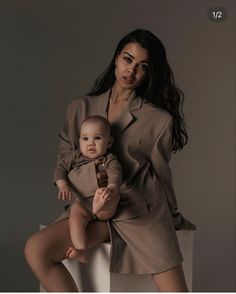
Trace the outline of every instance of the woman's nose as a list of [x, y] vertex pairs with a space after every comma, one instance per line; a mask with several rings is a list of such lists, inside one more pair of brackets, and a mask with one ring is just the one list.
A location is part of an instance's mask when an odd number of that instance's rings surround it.
[[136, 66], [134, 65], [130, 65], [128, 71], [130, 74], [135, 74], [136, 68]]

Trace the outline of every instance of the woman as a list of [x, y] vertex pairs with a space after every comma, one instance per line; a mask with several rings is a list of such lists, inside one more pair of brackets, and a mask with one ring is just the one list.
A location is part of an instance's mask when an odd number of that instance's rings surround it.
[[[85, 118], [90, 115], [100, 115], [108, 119], [112, 125], [112, 133], [115, 139], [112, 151], [118, 158], [122, 166], [123, 180], [120, 193], [121, 198], [117, 213], [109, 222], [93, 221], [88, 228], [88, 241], [90, 248], [102, 242], [112, 240], [112, 249], [110, 271], [122, 273], [151, 274], [159, 291], [188, 291], [181, 266], [182, 258], [176, 236], [175, 229], [194, 229], [195, 227], [178, 213], [172, 182], [170, 169], [168, 165], [172, 151], [181, 150], [187, 142], [187, 136], [182, 111], [183, 96], [181, 91], [176, 88], [172, 72], [168, 64], [164, 47], [158, 38], [149, 31], [138, 29], [125, 36], [119, 43], [110, 65], [106, 71], [98, 77], [92, 90], [87, 96], [73, 101], [68, 106], [65, 122], [59, 136], [60, 144], [57, 168], [63, 158], [78, 148], [78, 127]], [[25, 251], [26, 259], [42, 285], [49, 291], [78, 291], [72, 278], [61, 262], [65, 257], [66, 250], [71, 246], [68, 224], [68, 215], [66, 211], [57, 221], [29, 238], [26, 244]]]

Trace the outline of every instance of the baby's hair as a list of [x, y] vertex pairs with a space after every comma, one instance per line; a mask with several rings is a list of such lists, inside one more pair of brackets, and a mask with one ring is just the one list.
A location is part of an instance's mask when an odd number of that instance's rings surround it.
[[90, 122], [94, 123], [98, 123], [102, 124], [102, 125], [105, 129], [108, 134], [110, 135], [111, 133], [111, 126], [108, 120], [105, 118], [101, 116], [97, 115], [93, 115], [88, 117], [81, 123], [81, 127], [84, 123]]

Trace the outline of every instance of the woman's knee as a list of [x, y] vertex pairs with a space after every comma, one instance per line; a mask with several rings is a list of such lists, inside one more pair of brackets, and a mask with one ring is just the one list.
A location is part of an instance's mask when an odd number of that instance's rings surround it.
[[49, 261], [50, 256], [48, 243], [44, 235], [39, 232], [37, 232], [28, 238], [25, 244], [24, 252], [26, 260], [31, 267], [35, 265], [36, 264], [41, 264]]
[[25, 245], [25, 252], [26, 260], [30, 263], [35, 263], [43, 265], [49, 265], [60, 262], [66, 257], [66, 251], [71, 244], [68, 219], [52, 224], [30, 236]]

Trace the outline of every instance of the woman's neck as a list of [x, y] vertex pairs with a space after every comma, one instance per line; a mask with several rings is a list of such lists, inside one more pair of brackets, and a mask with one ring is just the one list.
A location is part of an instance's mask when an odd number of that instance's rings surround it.
[[133, 92], [135, 90], [125, 89], [121, 88], [116, 82], [113, 86], [111, 91], [111, 95], [110, 98], [113, 103], [124, 102], [129, 100], [129, 98]]

